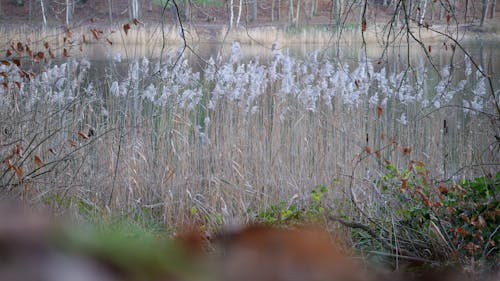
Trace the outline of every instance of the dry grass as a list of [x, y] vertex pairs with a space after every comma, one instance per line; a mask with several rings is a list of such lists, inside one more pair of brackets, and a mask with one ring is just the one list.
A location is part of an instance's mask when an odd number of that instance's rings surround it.
[[[340, 96], [335, 97], [328, 107], [322, 100], [315, 111], [308, 110], [298, 98], [279, 96], [280, 82], [272, 85], [254, 100], [255, 110], [246, 110], [245, 101], [223, 97], [209, 110], [207, 104], [213, 91], [211, 83], [202, 84], [204, 95], [200, 103], [192, 108], [171, 104], [158, 106], [137, 97], [155, 76], [142, 76], [137, 93], [129, 92], [126, 97], [114, 97], [109, 91], [112, 82], [126, 71], [110, 68], [105, 72], [95, 73], [77, 83], [78, 87], [67, 88], [65, 94], [71, 93], [77, 98], [60, 104], [44, 99], [33, 101], [13, 90], [2, 97], [2, 131], [7, 132], [2, 136], [1, 159], [10, 154], [15, 144], [22, 144], [24, 153], [11, 162], [24, 169], [21, 177], [6, 165], [2, 165], [2, 197], [17, 197], [35, 204], [48, 204], [61, 211], [71, 209], [79, 213], [81, 204], [96, 212], [108, 210], [114, 213], [131, 214], [137, 211], [150, 210], [169, 225], [181, 225], [195, 217], [203, 221], [207, 216], [214, 224], [218, 216], [223, 223], [249, 221], [248, 209], [259, 211], [279, 201], [288, 201], [297, 194], [297, 201], [303, 201], [316, 185], [330, 185], [334, 178], [338, 179], [332, 190], [331, 198], [341, 198], [346, 195], [350, 175], [358, 158], [366, 153], [366, 145], [374, 152], [389, 142], [391, 138], [402, 146], [412, 147], [411, 158], [426, 161], [430, 170], [445, 174], [458, 168], [442, 166], [450, 160], [457, 165], [468, 165], [477, 162], [476, 152], [468, 146], [480, 147], [492, 137], [486, 132], [478, 131], [463, 135], [454, 126], [446, 136], [442, 133], [443, 118], [448, 118], [448, 122], [462, 122], [462, 128], [475, 129], [478, 123], [487, 122], [476, 115], [464, 118], [461, 109], [444, 109], [433, 113], [434, 118], [420, 118], [405, 126], [396, 121], [403, 111], [408, 116], [417, 116], [422, 109], [417, 104], [399, 106], [396, 97], [391, 97], [381, 118], [377, 117], [375, 108], [365, 100], [356, 107], [344, 105]], [[356, 170], [355, 195], [369, 203], [372, 190], [371, 180], [379, 175], [385, 157], [396, 164], [407, 163], [409, 159], [398, 150], [383, 152], [380, 158], [372, 156], [364, 160]], [[39, 92], [47, 93], [61, 90], [53, 82], [41, 86]], [[87, 140], [78, 136], [79, 131], [88, 134], [90, 126], [96, 133]], [[43, 161], [42, 166], [34, 160], [35, 154]], [[198, 212], [195, 216], [189, 211], [195, 206]], [[87, 90], [90, 82], [94, 84], [95, 90]], [[67, 77], [72, 79], [79, 74], [75, 73]], [[167, 83], [159, 78], [158, 83]]]

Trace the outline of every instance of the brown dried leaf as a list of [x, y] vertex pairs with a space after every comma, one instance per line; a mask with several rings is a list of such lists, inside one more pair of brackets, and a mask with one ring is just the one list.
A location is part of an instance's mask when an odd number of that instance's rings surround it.
[[17, 45], [16, 51], [21, 52], [25, 51], [24, 50], [24, 47], [22, 43], [20, 42], [18, 42]]
[[32, 50], [30, 49], [28, 45], [26, 45], [26, 52], [31, 58], [33, 55]]
[[97, 41], [100, 40], [100, 36], [98, 31], [95, 29], [90, 29], [90, 30], [94, 37]]
[[409, 146], [405, 147], [403, 150], [403, 154], [405, 155], [409, 155], [410, 154], [412, 150], [411, 147], [407, 147]]
[[141, 24], [143, 23], [136, 18], [133, 19], [133, 24], [136, 25]]
[[366, 146], [365, 148], [365, 152], [369, 154], [371, 154], [372, 151], [370, 147]]
[[34, 161], [35, 165], [39, 167], [39, 168], [43, 166], [43, 162], [39, 156], [37, 155], [34, 156]]
[[383, 113], [383, 109], [382, 106], [378, 105], [376, 109], [377, 115], [379, 118], [381, 117]]
[[42, 60], [45, 59], [45, 55], [44, 52], [40, 52], [42, 51], [38, 52], [35, 56], [38, 60]]
[[12, 54], [13, 53], [9, 50], [7, 50], [6, 53], [6, 57], [10, 57]]
[[20, 181], [21, 179], [22, 181], [23, 176], [23, 172], [22, 168], [14, 166], [12, 166], [15, 171], [16, 175]]
[[124, 24], [123, 27], [123, 29], [126, 35], [128, 35], [128, 31], [129, 31], [131, 27], [130, 28], [130, 24], [126, 23], [128, 24]]
[[438, 191], [443, 194], [447, 194], [449, 192], [449, 188], [446, 186], [441, 185], [439, 186], [438, 187]]
[[8, 156], [1, 162], [7, 165], [9, 168], [12, 164], [11, 163], [11, 159], [13, 156], [14, 155], [10, 155]]
[[66, 28], [66, 33], [65, 31], [66, 37], [71, 38], [72, 36], [72, 34], [69, 28]]
[[68, 141], [68, 142], [71, 147], [76, 147], [77, 145], [75, 141], [71, 140]]
[[45, 49], [49, 49], [49, 43], [48, 42], [44, 42], [44, 45]]
[[21, 156], [22, 158], [22, 154], [23, 148], [21, 144], [15, 144], [12, 150], [12, 155], [14, 155]]
[[475, 220], [471, 222], [475, 227], [479, 229], [483, 228], [487, 225], [485, 220], [482, 215], [479, 215]]
[[366, 18], [363, 17], [362, 22], [362, 32], [365, 32], [367, 28], [367, 25]]
[[65, 57], [69, 57], [69, 54], [67, 49], [65, 47], [63, 50], [63, 56]]
[[89, 138], [84, 132], [81, 131], [79, 132], [78, 133], [79, 138], [86, 140], [90, 139]]

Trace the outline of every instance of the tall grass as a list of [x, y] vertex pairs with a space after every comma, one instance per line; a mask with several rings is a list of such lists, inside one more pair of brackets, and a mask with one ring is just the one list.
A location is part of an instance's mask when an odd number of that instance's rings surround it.
[[[336, 177], [334, 196], [344, 196], [346, 183], [360, 154], [381, 149], [392, 139], [401, 145], [413, 148], [410, 157], [395, 150], [383, 150], [380, 158], [373, 156], [357, 167], [355, 193], [361, 198], [370, 199], [370, 181], [379, 174], [385, 157], [396, 164], [407, 163], [408, 157], [426, 161], [431, 169], [445, 176], [453, 176], [461, 166], [473, 165], [481, 161], [499, 163], [498, 155], [485, 153], [489, 131], [475, 127], [488, 121], [469, 109], [488, 111], [489, 101], [481, 85], [483, 78], [470, 74], [462, 83], [448, 84], [444, 69], [440, 80], [422, 64], [413, 75], [387, 69], [360, 58], [360, 63], [351, 65], [316, 52], [302, 59], [277, 51], [269, 62], [263, 63], [255, 59], [244, 63], [239, 44], [233, 44], [231, 57], [211, 60], [201, 73], [195, 72], [186, 59], [172, 54], [160, 62], [145, 59], [130, 61], [124, 70], [112, 61], [106, 69], [97, 69], [88, 62], [71, 60], [52, 67], [27, 84], [19, 75], [14, 65], [0, 67], [9, 74], [9, 88], [0, 88], [2, 132], [0, 159], [8, 159], [1, 166], [1, 197], [18, 197], [35, 204], [46, 204], [58, 211], [74, 210], [77, 216], [109, 211], [132, 215], [150, 212], [169, 225], [181, 225], [195, 216], [199, 219], [214, 218], [211, 223], [244, 222], [249, 219], [247, 209], [260, 210], [277, 201], [288, 200], [296, 195], [302, 201], [316, 185], [331, 183]], [[466, 110], [443, 106], [470, 102]], [[475, 95], [470, 101], [460, 95], [473, 91]], [[447, 133], [443, 131], [443, 118], [450, 123]], [[383, 107], [383, 113], [378, 117], [376, 106]], [[194, 207], [198, 210], [196, 215], [189, 211]]]

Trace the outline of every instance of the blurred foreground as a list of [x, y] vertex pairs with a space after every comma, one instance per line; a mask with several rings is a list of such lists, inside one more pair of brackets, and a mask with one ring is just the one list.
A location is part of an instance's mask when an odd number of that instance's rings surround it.
[[[74, 225], [69, 223], [55, 222], [48, 213], [31, 211], [14, 204], [0, 204], [0, 280], [19, 281], [39, 280], [44, 281], [90, 280], [99, 281], [132, 280], [212, 280], [243, 281], [259, 280], [263, 281], [298, 280], [353, 280], [365, 281], [372, 280], [489, 280], [499, 280], [500, 275], [491, 273], [488, 277], [475, 277], [462, 275], [462, 269], [430, 269], [421, 266], [417, 271], [404, 270], [394, 271], [369, 267], [365, 261], [349, 256], [336, 246], [329, 233], [317, 227], [283, 228], [255, 225], [229, 231], [212, 236], [192, 227], [186, 227], [186, 232], [168, 237], [159, 237], [131, 231], [113, 231], [93, 226]], [[407, 269], [418, 264], [408, 264]]]

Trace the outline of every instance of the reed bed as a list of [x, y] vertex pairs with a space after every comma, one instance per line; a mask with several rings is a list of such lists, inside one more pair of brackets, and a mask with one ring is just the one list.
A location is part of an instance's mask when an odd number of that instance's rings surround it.
[[[72, 60], [53, 66], [29, 84], [17, 76], [14, 65], [1, 67], [13, 76], [9, 78], [10, 87], [1, 89], [0, 115], [2, 120], [1, 159], [10, 159], [1, 166], [1, 197], [21, 197], [34, 204], [46, 204], [60, 211], [72, 210], [78, 215], [105, 211], [132, 214], [146, 210], [155, 214], [168, 225], [180, 225], [193, 219], [219, 218], [212, 223], [246, 222], [249, 218], [248, 210], [261, 210], [278, 201], [304, 200], [316, 185], [332, 185], [332, 196], [338, 198], [346, 196], [351, 174], [355, 176], [354, 192], [369, 205], [373, 188], [371, 181], [381, 173], [384, 158], [403, 167], [411, 159], [423, 160], [429, 168], [444, 177], [463, 175], [460, 167], [473, 165], [481, 161], [499, 163], [498, 155], [488, 153], [489, 130], [479, 129], [489, 122], [469, 109], [488, 111], [490, 101], [484, 90], [485, 79], [473, 73], [467, 60], [462, 61], [466, 75], [464, 82], [449, 84], [452, 74], [444, 67], [440, 79], [422, 63], [414, 75], [404, 75], [404, 71], [377, 66], [360, 57], [360, 63], [350, 64], [315, 52], [303, 59], [275, 51], [270, 62], [243, 61], [240, 44], [234, 43], [230, 57], [210, 60], [202, 72], [195, 71], [186, 59], [170, 53], [161, 63], [147, 59], [131, 60], [123, 70], [115, 61], [103, 69], [96, 69], [87, 61]], [[411, 147], [411, 155], [405, 155], [398, 149], [380, 150], [392, 141], [397, 142], [399, 147]], [[381, 157], [367, 156], [367, 146], [373, 151], [381, 150]], [[445, 106], [467, 104], [467, 109]], [[443, 118], [448, 120], [448, 127], [443, 129]], [[377, 105], [383, 109], [383, 114], [377, 114]], [[17, 80], [21, 88], [13, 86]], [[15, 153], [18, 146], [23, 153]], [[197, 214], [190, 212], [195, 206]], [[356, 163], [366, 155], [366, 160]]]

